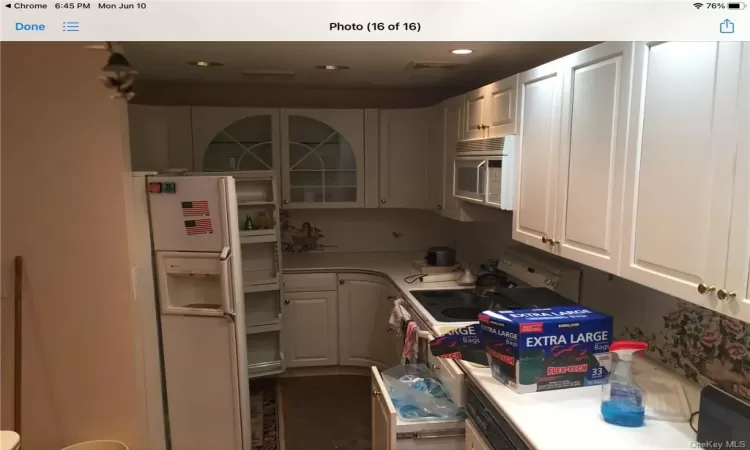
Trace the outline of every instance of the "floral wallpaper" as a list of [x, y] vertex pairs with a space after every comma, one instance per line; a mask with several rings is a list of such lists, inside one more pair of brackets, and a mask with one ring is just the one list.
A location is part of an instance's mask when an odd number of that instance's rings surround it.
[[702, 385], [713, 383], [723, 389], [740, 397], [750, 400], [750, 355], [748, 351], [750, 347], [750, 325], [740, 321], [684, 301], [679, 301], [676, 309], [663, 316], [663, 326], [660, 330], [648, 332], [637, 326], [625, 327], [623, 338], [647, 341], [649, 345], [649, 356], [674, 369], [682, 375]]

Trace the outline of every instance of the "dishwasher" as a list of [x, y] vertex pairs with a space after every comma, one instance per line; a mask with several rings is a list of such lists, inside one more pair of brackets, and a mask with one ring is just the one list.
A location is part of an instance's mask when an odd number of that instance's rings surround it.
[[[383, 375], [377, 367], [371, 367], [371, 383], [372, 397], [371, 401], [372, 423], [372, 450], [463, 450], [465, 442], [465, 409], [462, 416], [449, 419], [437, 418], [403, 419], [388, 393], [388, 387]], [[463, 372], [453, 360], [436, 357], [430, 353], [428, 342], [434, 338], [425, 323], [407, 306], [403, 303], [407, 313], [417, 326], [418, 346], [415, 359], [408, 362], [426, 365], [433, 377], [439, 381], [455, 405], [464, 409], [466, 396]]]
[[479, 388], [468, 380], [466, 408], [467, 416], [467, 426], [483, 438], [483, 444], [479, 447], [491, 450], [531, 450], [532, 448], [514, 428], [513, 426], [482, 392]]

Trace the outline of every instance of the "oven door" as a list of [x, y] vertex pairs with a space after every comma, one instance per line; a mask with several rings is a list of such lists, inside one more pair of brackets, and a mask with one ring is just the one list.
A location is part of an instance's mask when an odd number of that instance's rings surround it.
[[487, 168], [487, 158], [457, 158], [454, 163], [454, 197], [464, 200], [481, 203], [486, 202], [487, 182], [486, 172]]

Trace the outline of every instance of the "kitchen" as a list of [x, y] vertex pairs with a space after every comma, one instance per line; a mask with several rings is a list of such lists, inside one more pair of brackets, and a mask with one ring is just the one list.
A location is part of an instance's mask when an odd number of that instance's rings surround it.
[[[746, 342], [749, 320], [748, 170], [750, 170], [747, 125], [750, 52], [744, 43], [605, 43], [516, 51], [536, 54], [538, 59], [517, 62], [514, 72], [486, 80], [478, 89], [438, 87], [407, 100], [390, 89], [388, 96], [370, 93], [352, 99], [346, 76], [356, 77], [357, 65], [320, 60], [314, 77], [341, 76], [336, 83], [317, 81], [319, 88], [305, 98], [294, 85], [295, 71], [278, 69], [282, 61], [241, 75], [262, 87], [251, 93], [235, 93], [225, 86], [207, 86], [203, 91], [191, 77], [225, 81], [232, 87], [230, 52], [207, 53], [205, 48], [187, 57], [189, 44], [179, 50], [162, 43], [149, 61], [147, 43], [126, 45], [125, 52], [144, 80], [136, 84], [136, 97], [128, 107], [133, 171], [211, 172], [233, 186], [235, 204], [225, 209], [235, 220], [242, 261], [234, 261], [243, 272], [237, 342], [246, 342], [247, 372], [252, 388], [278, 376], [282, 385], [288, 380], [370, 376], [365, 396], [372, 413], [366, 448], [689, 448], [697, 438], [688, 422], [647, 419], [645, 427], [633, 430], [605, 424], [599, 414], [601, 387], [580, 388], [519, 395], [471, 363], [424, 355], [455, 403], [468, 406], [468, 419], [434, 424], [406, 423], [385, 393], [381, 372], [398, 365], [403, 338], [387, 325], [398, 299], [424, 337], [430, 340], [466, 322], [437, 320], [412, 290], [455, 290], [456, 282], [425, 282], [414, 262], [424, 257], [424, 248], [447, 246], [457, 250], [456, 261], [472, 263], [471, 270], [496, 259], [499, 270], [516, 284], [549, 288], [580, 305], [613, 315], [618, 339], [649, 340], [652, 361], [643, 365], [666, 379], [680, 380], [689, 401], [689, 415], [698, 410], [699, 383], [717, 383], [723, 389], [747, 400], [746, 355], [726, 355], [716, 349]], [[246, 382], [235, 389], [194, 389], [210, 381], [213, 373], [187, 374], [180, 381], [169, 373], [185, 373], [191, 364], [212, 364], [199, 358], [228, 356], [195, 351], [202, 343], [195, 337], [190, 352], [181, 343], [163, 343], [167, 365], [178, 360], [167, 353], [182, 350], [181, 367], [165, 367], [170, 437], [173, 448], [250, 448], [257, 431], [243, 420], [252, 415]], [[433, 58], [399, 61], [399, 71], [424, 69], [427, 75], [405, 76], [416, 84], [434, 83], [453, 70], [431, 61], [456, 60], [450, 51], [471, 49], [478, 55], [485, 43], [442, 44]], [[677, 337], [688, 332], [681, 320], [694, 320], [718, 336], [698, 363], [678, 353], [689, 350]], [[154, 291], [160, 287], [149, 286], [150, 248], [135, 268], [143, 325], [153, 319]], [[169, 198], [171, 185], [201, 181], [199, 175], [163, 174], [135, 186], [145, 206], [146, 185], [152, 198]], [[192, 409], [196, 403], [221, 410], [219, 398], [237, 404], [237, 422], [207, 421], [198, 426]], [[148, 414], [153, 444], [165, 435], [162, 405], [154, 403]], [[287, 418], [282, 388], [276, 414], [282, 419], [276, 425], [282, 449]], [[156, 61], [181, 61], [172, 73], [168, 67], [149, 81], [149, 65]], [[144, 360], [159, 361], [157, 330], [146, 330], [154, 341], [144, 349]], [[150, 371], [146, 383], [161, 393], [161, 374]], [[176, 382], [187, 393], [180, 398], [168, 392]], [[166, 287], [158, 294], [164, 320]], [[500, 431], [488, 432], [482, 424], [496, 423]], [[258, 276], [248, 282], [245, 269]], [[345, 94], [331, 95], [338, 85]]]
[[[173, 106], [130, 105], [133, 170], [162, 170], [178, 167], [197, 172], [265, 171], [275, 178], [273, 199], [280, 223], [278, 260], [283, 278], [273, 302], [272, 321], [247, 338], [249, 378], [286, 377], [363, 375], [372, 370], [372, 448], [687, 448], [696, 438], [686, 420], [698, 407], [698, 383], [722, 382], [711, 361], [698, 368], [653, 347], [649, 369], [688, 383], [682, 422], [651, 421], [642, 435], [608, 425], [599, 418], [600, 389], [593, 387], [525, 396], [514, 394], [468, 361], [453, 361], [428, 355], [424, 358], [459, 406], [466, 406], [467, 395], [499, 418], [505, 443], [486, 444], [487, 430], [477, 426], [489, 420], [469, 414], [465, 433], [411, 423], [398, 417], [379, 372], [398, 365], [402, 334], [386, 326], [395, 299], [428, 340], [472, 321], [480, 309], [459, 320], [425, 307], [424, 292], [454, 287], [457, 280], [426, 282], [415, 269], [425, 247], [457, 247], [459, 260], [478, 264], [500, 259], [499, 272], [525, 286], [546, 287], [579, 304], [614, 315], [618, 337], [673, 342], [654, 322], [697, 304], [703, 316], [732, 318], [746, 330], [750, 315], [748, 300], [747, 165], [747, 104], [736, 99], [747, 99], [748, 45], [729, 43], [666, 43], [607, 42], [586, 48], [563, 57], [552, 58], [494, 82], [431, 105], [396, 109], [357, 103], [365, 109], [319, 109], [328, 102], [281, 100], [271, 108], [261, 99], [262, 108], [191, 105], [191, 95], [150, 94]], [[318, 65], [322, 73], [246, 70], [248, 78], [295, 85], [295, 77], [340, 77], [334, 83], [356, 83], [357, 63], [350, 67]], [[188, 74], [186, 68], [149, 59], [148, 43], [128, 49], [135, 65], [162, 75]], [[572, 408], [587, 420], [590, 436], [566, 436], [583, 419], [562, 417]], [[440, 43], [445, 61], [473, 53], [457, 44]], [[425, 66], [434, 81], [454, 69], [416, 62], [399, 66]], [[721, 386], [742, 398], [749, 384], [742, 382]], [[223, 61], [206, 61], [203, 73], [224, 69]], [[337, 45], [341, 62], [358, 44]], [[253, 321], [249, 308], [259, 303], [245, 295], [246, 318]], [[187, 60], [189, 46], [181, 44], [182, 59]], [[194, 58], [215, 55], [204, 48]], [[154, 85], [169, 90], [164, 79]], [[706, 206], [696, 215], [695, 203]], [[461, 302], [451, 297], [443, 305]]]

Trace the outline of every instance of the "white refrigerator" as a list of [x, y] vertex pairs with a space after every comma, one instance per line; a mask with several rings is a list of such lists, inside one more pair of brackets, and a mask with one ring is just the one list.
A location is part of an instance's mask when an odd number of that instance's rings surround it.
[[250, 450], [251, 435], [246, 333], [243, 295], [242, 262], [235, 180], [230, 176], [160, 176], [147, 177], [148, 197], [159, 307], [164, 378], [169, 440], [174, 450]]

